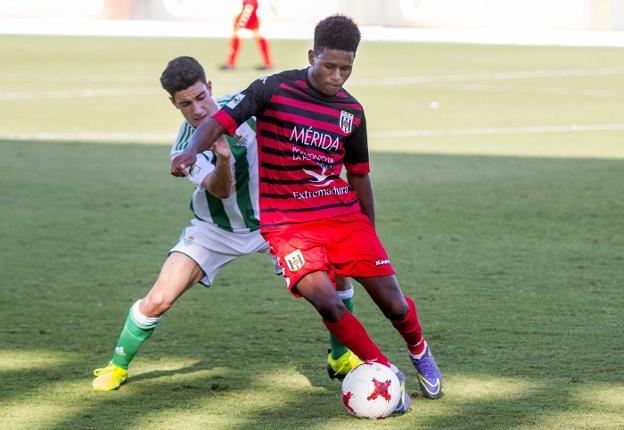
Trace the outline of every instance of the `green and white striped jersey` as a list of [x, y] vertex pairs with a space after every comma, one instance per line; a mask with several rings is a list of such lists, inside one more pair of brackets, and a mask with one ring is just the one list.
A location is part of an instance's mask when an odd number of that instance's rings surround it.
[[[237, 128], [235, 137], [225, 136], [233, 155], [231, 161], [234, 174], [234, 180], [230, 196], [225, 199], [216, 198], [201, 187], [196, 187], [191, 200], [190, 207], [197, 219], [213, 224], [220, 228], [231, 232], [242, 233], [253, 231], [259, 229], [258, 186], [258, 158], [256, 140], [256, 127], [255, 118], [251, 118]], [[195, 129], [185, 120], [180, 127], [177, 138], [170, 152], [171, 160], [187, 147]], [[216, 157], [214, 153], [207, 151], [197, 155], [198, 163], [210, 172], [214, 170], [216, 163]], [[216, 100], [220, 107], [229, 101], [237, 94], [232, 94]]]

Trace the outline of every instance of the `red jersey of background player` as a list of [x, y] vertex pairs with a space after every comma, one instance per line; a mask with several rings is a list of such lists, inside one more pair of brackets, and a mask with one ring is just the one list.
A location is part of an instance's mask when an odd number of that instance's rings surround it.
[[235, 19], [235, 27], [239, 28], [243, 28], [253, 30], [258, 29], [259, 25], [257, 14], [258, 4], [257, 0], [243, 0], [243, 8], [241, 12]]
[[340, 177], [343, 165], [350, 174], [369, 174], [367, 138], [364, 112], [360, 103], [342, 88], [332, 97], [319, 92], [308, 82], [307, 69], [288, 71], [258, 79], [215, 114], [214, 118], [231, 134], [244, 121], [251, 116], [257, 116], [257, 139], [259, 147], [260, 209], [261, 230], [266, 231], [283, 225], [317, 220], [360, 211], [357, 195], [345, 180]]

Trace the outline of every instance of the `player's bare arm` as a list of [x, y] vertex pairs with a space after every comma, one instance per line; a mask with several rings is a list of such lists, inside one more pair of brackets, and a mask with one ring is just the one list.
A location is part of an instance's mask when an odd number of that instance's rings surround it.
[[225, 138], [221, 136], [214, 142], [212, 150], [217, 158], [215, 170], [206, 176], [202, 183], [202, 187], [215, 197], [222, 199], [229, 197], [234, 177], [232, 167], [230, 162], [232, 155], [230, 148]]
[[350, 186], [353, 188], [357, 195], [362, 212], [370, 219], [373, 224], [375, 224], [374, 201], [372, 187], [369, 175], [367, 174], [355, 174], [347, 173], [347, 180]]
[[179, 155], [173, 159], [171, 167], [171, 173], [173, 176], [182, 177], [186, 176], [188, 172], [187, 168], [193, 165], [196, 160], [196, 154], [213, 149], [214, 142], [226, 131], [216, 120], [210, 118], [198, 126], [193, 135], [187, 148]]

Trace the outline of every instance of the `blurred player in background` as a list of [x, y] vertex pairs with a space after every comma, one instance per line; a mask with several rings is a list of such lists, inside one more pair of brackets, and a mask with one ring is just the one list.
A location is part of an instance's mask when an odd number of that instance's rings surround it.
[[[172, 162], [172, 175], [183, 176], [186, 168], [195, 162], [195, 153], [208, 150], [223, 133], [233, 134], [238, 126], [252, 116], [256, 116], [260, 167], [260, 211], [261, 231], [281, 265], [290, 291], [297, 297], [303, 297], [316, 308], [328, 330], [363, 360], [389, 365], [401, 382], [403, 396], [395, 414], [407, 412], [411, 399], [405, 393], [404, 376], [375, 345], [360, 322], [341, 302], [331, 282], [330, 275], [333, 267], [339, 275], [356, 279], [366, 290], [405, 341], [410, 359], [416, 370], [421, 391], [428, 398], [442, 398], [442, 380], [438, 367], [424, 338], [414, 302], [401, 291], [394, 270], [374, 227], [374, 202], [371, 184], [365, 115], [361, 104], [342, 87], [350, 76], [361, 35], [356, 23], [344, 15], [335, 15], [322, 20], [315, 28], [313, 49], [308, 51], [309, 68], [287, 71], [257, 80], [197, 129], [188, 147]], [[347, 170], [346, 181], [340, 176], [343, 166]]]
[[230, 40], [228, 56], [225, 64], [220, 67], [224, 70], [232, 70], [236, 68], [237, 57], [240, 49], [240, 43], [239, 30], [244, 29], [251, 30], [253, 33], [262, 57], [263, 64], [258, 69], [270, 70], [272, 65], [268, 41], [262, 35], [259, 26], [259, 20], [257, 14], [258, 4], [258, 0], [242, 0], [242, 10], [237, 16], [234, 21], [233, 32]]
[[[109, 391], [118, 388], [127, 378], [129, 364], [142, 345], [151, 335], [163, 315], [186, 290], [198, 283], [209, 286], [224, 266], [241, 256], [258, 252], [267, 254], [275, 265], [275, 260], [268, 252], [268, 246], [259, 232], [257, 152], [255, 132], [255, 119], [251, 118], [238, 127], [233, 137], [220, 137], [210, 151], [203, 152], [187, 173], [187, 178], [196, 186], [191, 204], [195, 219], [182, 232], [179, 242], [170, 251], [156, 282], [147, 295], [132, 305], [119, 338], [114, 348], [112, 359], [106, 367], [94, 371], [93, 389], [100, 391]], [[161, 77], [161, 84], [170, 95], [170, 101], [181, 113], [184, 119], [169, 156], [173, 158], [185, 149], [199, 124], [214, 114], [222, 106], [236, 100], [234, 95], [213, 100], [211, 82], [207, 81], [202, 66], [192, 57], [179, 57], [169, 62]], [[349, 370], [362, 362], [335, 339], [330, 344], [331, 350], [341, 352], [334, 361], [329, 357], [328, 370], [333, 377], [343, 378]], [[346, 306], [352, 306], [353, 289], [348, 280], [338, 279], [339, 284]], [[281, 269], [276, 265], [276, 272], [281, 275]]]

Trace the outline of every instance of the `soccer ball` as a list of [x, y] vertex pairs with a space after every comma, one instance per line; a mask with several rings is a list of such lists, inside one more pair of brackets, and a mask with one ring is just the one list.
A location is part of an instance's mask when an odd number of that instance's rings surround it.
[[350, 414], [357, 417], [373, 419], [382, 418], [391, 414], [399, 403], [401, 395], [400, 383], [395, 373], [388, 366], [373, 362], [366, 362], [349, 371], [342, 383], [342, 400], [345, 407]]

